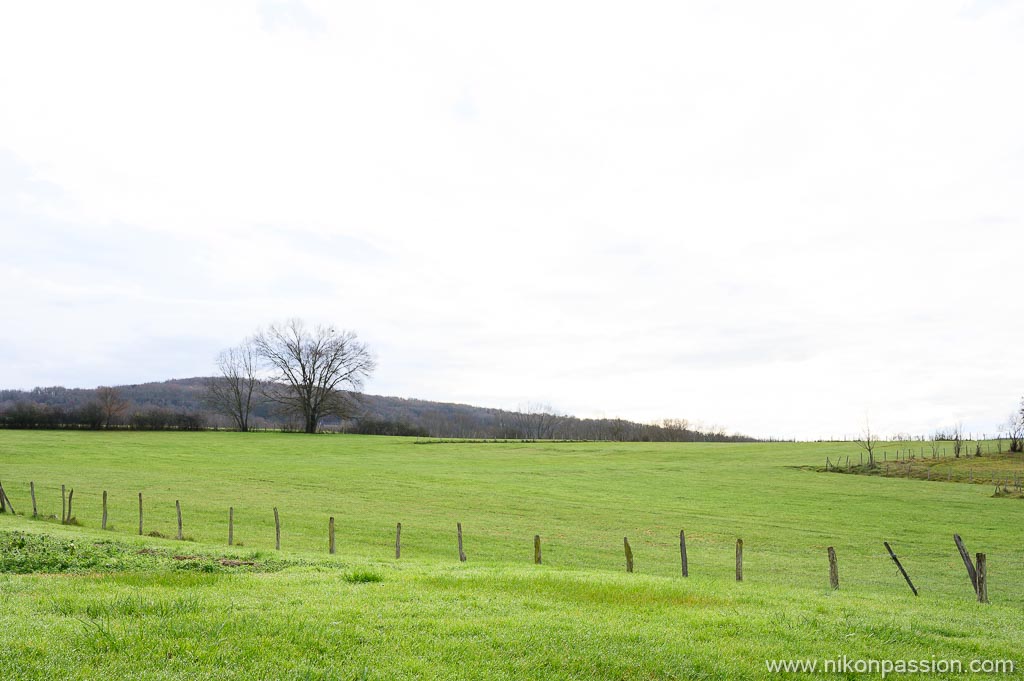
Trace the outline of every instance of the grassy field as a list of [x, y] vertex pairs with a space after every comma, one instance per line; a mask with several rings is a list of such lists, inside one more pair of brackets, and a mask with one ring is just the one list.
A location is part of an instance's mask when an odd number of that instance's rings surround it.
[[[508, 678], [710, 679], [786, 677], [768, 672], [764, 661], [775, 658], [933, 660], [1017, 659], [1024, 639], [1024, 547], [1019, 540], [1024, 501], [992, 498], [989, 486], [814, 472], [826, 459], [858, 455], [852, 444], [616, 444], [612, 443], [424, 444], [400, 438], [219, 433], [0, 432], [0, 479], [20, 515], [0, 517], [0, 669], [9, 678]], [[977, 604], [950, 536], [955, 532], [988, 557], [990, 605]], [[75, 527], [30, 517], [29, 481], [34, 481], [41, 516], [61, 515], [60, 484], [74, 488]], [[175, 500], [181, 500], [186, 541], [137, 536], [137, 493], [144, 494], [146, 532], [176, 535]], [[881, 544], [890, 541], [922, 594], [914, 599]], [[838, 553], [841, 589], [832, 593], [828, 584], [827, 546]], [[686, 529], [691, 577], [680, 577], [678, 530]], [[739, 536], [745, 541], [744, 583], [734, 580], [734, 545]], [[624, 574], [622, 536], [630, 537], [637, 572]], [[336, 518], [338, 554], [327, 555], [327, 517]], [[99, 530], [103, 490], [109, 492], [111, 529]], [[468, 562], [458, 562], [455, 522], [463, 524]], [[281, 512], [283, 551], [274, 551], [274, 506]], [[226, 547], [228, 507], [235, 507], [235, 548]], [[533, 566], [533, 535], [543, 537], [544, 566]], [[393, 559], [395, 522], [403, 523], [402, 559]]]

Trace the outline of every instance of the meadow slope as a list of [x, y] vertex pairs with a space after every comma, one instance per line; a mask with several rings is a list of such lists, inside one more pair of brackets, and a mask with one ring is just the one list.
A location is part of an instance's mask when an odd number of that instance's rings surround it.
[[[0, 479], [19, 513], [0, 517], [0, 627], [0, 667], [14, 678], [95, 677], [176, 678], [768, 678], [766, 658], [1015, 659], [1024, 640], [1024, 553], [1019, 532], [1024, 507], [1018, 499], [993, 499], [990, 486], [820, 473], [804, 468], [857, 451], [846, 444], [645, 444], [631, 443], [417, 444], [415, 439], [232, 433], [0, 432]], [[48, 536], [50, 552], [111, 550], [101, 561], [54, 568], [52, 556], [27, 575], [13, 569], [20, 533]], [[950, 536], [955, 532], [988, 557], [990, 605], [976, 603]], [[76, 527], [30, 518], [29, 481], [34, 481], [41, 515], [61, 514], [60, 484], [73, 488]], [[139, 491], [144, 495], [146, 531], [175, 536], [175, 500], [181, 500], [187, 542], [136, 536]], [[881, 545], [890, 541], [922, 593], [913, 598]], [[839, 554], [840, 591], [828, 589], [827, 546]], [[679, 576], [678, 530], [686, 529], [691, 578]], [[745, 540], [745, 581], [733, 581], [735, 538]], [[622, 536], [630, 537], [637, 573], [624, 574]], [[327, 517], [337, 519], [337, 556], [327, 556]], [[99, 530], [102, 490], [109, 492], [111, 530]], [[467, 563], [458, 563], [454, 523], [463, 523]], [[282, 553], [274, 550], [273, 507], [282, 514]], [[228, 506], [235, 508], [235, 548], [226, 547]], [[544, 566], [532, 565], [534, 534], [543, 537]], [[402, 559], [393, 559], [395, 522], [403, 523]], [[221, 566], [222, 556], [257, 564], [249, 570]], [[164, 557], [147, 562], [144, 548]]]

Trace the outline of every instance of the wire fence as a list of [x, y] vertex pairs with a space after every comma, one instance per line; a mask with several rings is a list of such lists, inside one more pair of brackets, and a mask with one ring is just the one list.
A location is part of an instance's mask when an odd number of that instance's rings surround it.
[[[968, 555], [959, 537], [944, 550], [914, 537], [912, 531], [900, 542], [878, 539], [878, 551], [866, 551], [862, 544], [835, 542], [822, 543], [829, 533], [808, 530], [798, 545], [782, 546], [765, 537], [763, 531], [746, 538], [735, 538], [735, 555], [727, 549], [730, 538], [702, 536], [696, 544], [680, 529], [677, 546], [666, 537], [652, 537], [638, 530], [640, 544], [624, 535], [620, 555], [627, 572], [645, 572], [656, 564], [662, 569], [674, 554], [678, 576], [702, 575], [733, 576], [737, 582], [749, 581], [828, 585], [832, 590], [854, 585], [859, 589], [900, 590], [917, 597], [919, 590], [964, 591], [965, 578], [973, 596], [983, 603], [988, 599], [986, 554]], [[32, 480], [27, 484], [31, 503], [17, 512], [5, 488], [0, 483], [0, 512], [59, 522], [64, 525], [83, 525], [76, 512], [74, 489], [68, 485], [37, 487]], [[549, 543], [543, 534], [533, 534], [502, 559], [548, 564], [552, 555], [556, 564], [582, 566], [565, 558], [577, 548], [563, 539]], [[150, 529], [152, 513], [160, 514], [156, 525], [165, 528], [169, 514], [164, 494], [159, 504], [147, 503], [147, 493], [137, 493], [137, 516], [128, 518], [133, 535], [171, 539], [171, 533]], [[464, 536], [462, 522], [452, 523], [452, 560], [471, 561], [474, 537], [468, 533]], [[393, 552], [382, 543], [380, 556], [400, 560], [403, 556], [402, 522], [393, 525]], [[224, 535], [227, 547], [236, 545], [236, 507], [224, 508]], [[336, 553], [336, 523], [333, 515], [326, 518], [324, 547], [331, 556]], [[176, 540], [193, 541], [184, 531], [183, 504], [175, 498]], [[272, 508], [275, 550], [282, 551], [282, 515], [276, 506]], [[49, 504], [60, 494], [62, 512], [41, 513], [36, 493], [41, 492]], [[108, 494], [103, 491], [99, 529], [115, 530], [108, 522]], [[266, 532], [271, 509], [266, 509], [256, 528], [247, 527], [247, 532]], [[124, 523], [126, 507], [123, 498], [118, 506], [119, 520]], [[207, 506], [202, 512], [208, 530], [213, 512]], [[89, 496], [90, 512], [96, 512], [94, 494]], [[1006, 576], [1020, 572], [1007, 565]], [[248, 508], [246, 518], [252, 521], [255, 510]], [[436, 557], [436, 544], [425, 552]], [[794, 572], [793, 563], [807, 568]], [[604, 569], [608, 564], [586, 566]], [[788, 560], [779, 560], [780, 553], [785, 553]]]

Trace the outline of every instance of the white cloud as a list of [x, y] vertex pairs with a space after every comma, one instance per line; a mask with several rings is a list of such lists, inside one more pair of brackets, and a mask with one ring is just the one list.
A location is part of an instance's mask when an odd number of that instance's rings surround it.
[[993, 428], [1022, 391], [1021, 304], [1013, 283], [1020, 264], [1024, 167], [1024, 94], [1015, 85], [1024, 55], [1024, 5], [1018, 2], [752, 3], [520, 3], [499, 8], [479, 3], [173, 3], [39, 3], [0, 9], [0, 237], [0, 282], [8, 293], [0, 339], [5, 385], [90, 384], [209, 372], [214, 352], [264, 322], [293, 315], [330, 320], [360, 331], [381, 355], [372, 391], [509, 406], [536, 399], [576, 412], [644, 419], [680, 415], [758, 434], [814, 436], [857, 431], [866, 409], [883, 429], [921, 431], [959, 419], [980, 430]]

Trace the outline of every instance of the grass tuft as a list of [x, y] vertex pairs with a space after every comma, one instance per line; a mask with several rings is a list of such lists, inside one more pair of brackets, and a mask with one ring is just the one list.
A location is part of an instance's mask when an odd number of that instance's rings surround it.
[[371, 583], [383, 581], [383, 576], [376, 572], [363, 569], [357, 569], [343, 575], [343, 579], [347, 582], [352, 583]]

